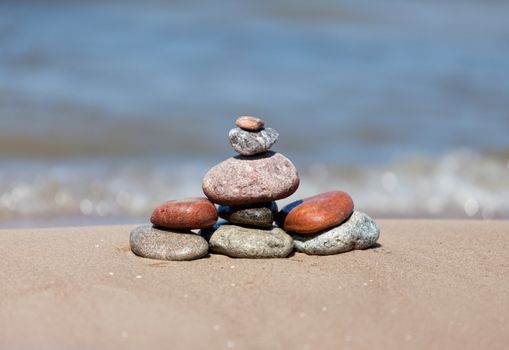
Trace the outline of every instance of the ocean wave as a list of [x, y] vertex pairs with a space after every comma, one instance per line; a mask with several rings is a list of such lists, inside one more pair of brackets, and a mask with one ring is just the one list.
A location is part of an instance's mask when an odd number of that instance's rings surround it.
[[[167, 200], [192, 196], [202, 196], [201, 180], [208, 168], [214, 165], [207, 162], [166, 162], [161, 159], [84, 159], [71, 161], [3, 161], [0, 173], [0, 227], [72, 225], [110, 223], [145, 222], [155, 206]], [[418, 157], [373, 167], [327, 165], [326, 163], [311, 163], [301, 167], [301, 185], [297, 193], [279, 203], [283, 205], [293, 200], [329, 190], [340, 189], [351, 193], [357, 207], [376, 217], [449, 218], [474, 218], [487, 220], [509, 218], [509, 154], [502, 153], [487, 155], [464, 150], [447, 153], [438, 158]]]

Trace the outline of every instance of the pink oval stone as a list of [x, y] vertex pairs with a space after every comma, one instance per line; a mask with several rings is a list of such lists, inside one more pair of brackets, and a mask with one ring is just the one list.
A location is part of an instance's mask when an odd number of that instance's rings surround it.
[[238, 156], [230, 158], [212, 168], [205, 176], [203, 182], [203, 190], [206, 196], [214, 203], [225, 205], [245, 205], [257, 203], [269, 202], [288, 197], [296, 191], [299, 185], [299, 178], [297, 170], [291, 161], [279, 153], [269, 151], [258, 155], [246, 157]]
[[346, 192], [338, 191], [334, 191], [324, 193], [291, 203], [281, 210], [278, 219], [279, 226], [286, 231], [304, 234], [313, 234], [341, 224], [352, 214], [354, 206], [352, 198]]
[[218, 214], [215, 205], [205, 198], [191, 198], [187, 199], [170, 201], [163, 204], [156, 208], [153, 212], [150, 221], [154, 225], [169, 229], [182, 230], [199, 229], [211, 227], [217, 222]]
[[248, 131], [257, 131], [261, 129], [263, 129], [265, 124], [263, 120], [259, 118], [251, 116], [241, 116], [236, 120], [235, 124], [242, 129]]

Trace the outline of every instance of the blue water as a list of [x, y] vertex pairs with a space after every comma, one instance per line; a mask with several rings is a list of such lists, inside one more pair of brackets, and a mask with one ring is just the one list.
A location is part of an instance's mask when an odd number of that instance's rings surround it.
[[[141, 220], [158, 200], [199, 193], [201, 176], [211, 166], [232, 154], [226, 135], [236, 116], [245, 114], [260, 115], [282, 135], [276, 148], [294, 161], [303, 174], [302, 195], [338, 187], [351, 191], [360, 206], [381, 216], [507, 217], [508, 204], [509, 116], [509, 3], [498, 1], [322, 1], [294, 1], [210, 2], [110, 1], [100, 2], [68, 1], [0, 2], [0, 199], [0, 217], [7, 225], [49, 225], [68, 222], [71, 216], [84, 223]], [[146, 198], [132, 205], [117, 201], [120, 192]], [[100, 195], [89, 188], [92, 181], [99, 178]], [[155, 173], [166, 180], [153, 186]], [[181, 176], [190, 168], [194, 176]]]

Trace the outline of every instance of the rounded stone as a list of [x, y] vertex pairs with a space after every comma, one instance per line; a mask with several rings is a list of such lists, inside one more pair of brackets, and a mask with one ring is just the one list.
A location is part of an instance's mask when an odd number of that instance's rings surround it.
[[247, 225], [259, 227], [271, 227], [277, 214], [278, 210], [277, 204], [273, 200], [273, 202], [259, 204], [251, 206], [233, 206], [223, 205], [219, 207], [218, 212], [220, 217], [234, 224]]
[[348, 220], [341, 225], [315, 235], [304, 235], [292, 234], [294, 241], [294, 246], [297, 251], [311, 255], [327, 255], [336, 254], [358, 249], [365, 249], [370, 247], [379, 239], [380, 231], [374, 220], [364, 213], [360, 211], [354, 211]]
[[282, 209], [278, 216], [278, 224], [286, 231], [303, 234], [313, 234], [338, 225], [345, 221], [352, 213], [354, 205], [352, 199], [347, 193], [340, 191], [331, 191], [291, 203]]
[[208, 238], [210, 251], [216, 253], [225, 255], [236, 258], [283, 258], [288, 256], [293, 250], [293, 242], [291, 237], [281, 229], [273, 226], [271, 229], [264, 229], [250, 228], [228, 224], [222, 224], [220, 225], [215, 225], [213, 229], [202, 230], [202, 234]]
[[237, 126], [244, 130], [251, 131], [256, 131], [260, 130], [264, 128], [265, 123], [261, 118], [250, 116], [242, 116], [238, 118], [237, 118], [235, 122], [236, 126]]
[[296, 191], [299, 185], [299, 175], [293, 163], [281, 154], [270, 151], [253, 157], [238, 156], [230, 158], [215, 166], [205, 175], [202, 186], [205, 194], [211, 202], [225, 205], [245, 205], [272, 201], [288, 197]]
[[169, 201], [156, 208], [153, 212], [150, 219], [151, 223], [157, 226], [170, 229], [181, 230], [199, 229], [213, 226], [217, 222], [218, 216], [215, 205], [205, 198], [190, 198], [186, 199]]
[[268, 151], [278, 139], [279, 135], [277, 131], [271, 128], [267, 128], [256, 132], [243, 130], [240, 128], [230, 129], [229, 136], [230, 143], [236, 152], [244, 156], [250, 156]]
[[133, 253], [139, 256], [152, 259], [183, 261], [197, 259], [208, 255], [208, 244], [204, 238], [197, 234], [187, 231], [176, 232], [163, 230], [156, 228], [151, 225], [144, 225], [136, 228], [130, 233], [130, 246]]

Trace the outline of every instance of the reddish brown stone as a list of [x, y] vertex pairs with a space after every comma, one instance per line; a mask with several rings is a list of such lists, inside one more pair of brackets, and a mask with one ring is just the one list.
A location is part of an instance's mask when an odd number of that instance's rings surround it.
[[304, 234], [313, 234], [341, 224], [352, 214], [354, 205], [352, 199], [347, 193], [340, 191], [334, 191], [323, 193], [318, 195], [294, 202], [288, 205], [280, 211], [278, 220], [279, 226], [286, 231]]
[[236, 120], [235, 124], [242, 129], [249, 131], [257, 131], [263, 129], [265, 124], [263, 120], [259, 118], [250, 116], [241, 116]]
[[182, 230], [199, 229], [211, 227], [217, 222], [218, 216], [215, 206], [207, 198], [191, 198], [187, 199], [170, 201], [163, 204], [156, 208], [153, 212], [150, 220], [154, 225], [169, 229]]

